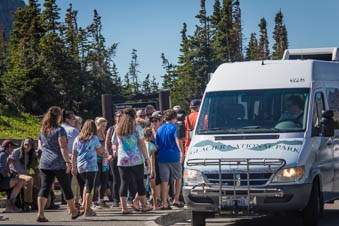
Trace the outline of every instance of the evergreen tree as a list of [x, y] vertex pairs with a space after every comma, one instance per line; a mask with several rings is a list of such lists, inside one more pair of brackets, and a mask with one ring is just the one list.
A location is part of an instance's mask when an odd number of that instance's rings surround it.
[[194, 35], [191, 40], [192, 46], [192, 51], [193, 61], [192, 61], [194, 69], [194, 73], [190, 75], [192, 79], [196, 79], [199, 85], [197, 89], [192, 89], [193, 93], [189, 93], [195, 98], [199, 98], [202, 97], [204, 91], [208, 80], [208, 74], [213, 71], [212, 58], [212, 53], [209, 18], [206, 12], [205, 0], [201, 0], [200, 6], [201, 8], [197, 16], [195, 17], [199, 19], [199, 25], [196, 25], [196, 29]]
[[56, 0], [45, 0], [44, 4], [43, 4], [45, 8], [44, 9], [41, 15], [41, 27], [46, 31], [55, 33], [58, 31], [59, 31], [60, 22], [58, 21], [60, 18], [60, 13], [59, 15], [60, 7], [59, 9], [56, 3]]
[[211, 34], [213, 41], [215, 38], [215, 34], [218, 29], [218, 26], [221, 20], [221, 9], [220, 0], [215, 0], [213, 7], [213, 13], [211, 17], [210, 16], [211, 28]]
[[1, 78], [5, 71], [6, 67], [6, 51], [5, 36], [5, 32], [4, 25], [3, 27], [1, 23], [0, 26], [0, 103], [0, 113], [2, 109], [1, 108], [3, 104], [4, 101], [5, 103], [4, 96], [3, 98], [1, 87], [2, 87]]
[[161, 56], [162, 62], [162, 66], [164, 69], [166, 73], [162, 76], [161, 76], [163, 79], [162, 88], [172, 90], [174, 85], [174, 81], [177, 77], [176, 70], [176, 66], [170, 63], [169, 62], [167, 58], [166, 58], [164, 53], [162, 53]]
[[221, 9], [220, 0], [215, 0], [213, 7], [213, 13], [211, 17], [210, 18], [210, 30], [212, 46], [212, 58], [211, 56], [212, 64], [212, 68], [215, 69], [220, 63], [220, 61], [217, 56], [218, 52], [219, 39], [217, 37], [218, 34], [220, 37], [219, 28], [219, 24], [221, 21]]
[[95, 9], [93, 12], [93, 22], [87, 27], [87, 31], [85, 32], [80, 31], [80, 48], [84, 56], [82, 67], [87, 71], [83, 75], [83, 85], [85, 93], [82, 97], [84, 101], [81, 108], [86, 109], [94, 115], [100, 115], [100, 109], [95, 106], [100, 103], [102, 94], [115, 94], [114, 85], [111, 76], [111, 59], [114, 54], [118, 44], [113, 44], [108, 48], [105, 47], [105, 39], [102, 34], [102, 27], [101, 18]]
[[194, 76], [193, 59], [192, 46], [191, 42], [187, 36], [186, 31], [187, 33], [187, 26], [184, 22], [183, 27], [181, 34], [181, 40], [182, 38], [180, 51], [181, 53], [179, 57], [179, 65], [176, 72], [178, 74], [178, 78], [174, 81], [173, 86], [173, 90], [171, 90], [171, 96], [173, 105], [187, 106], [190, 100], [193, 96], [192, 94], [197, 90], [199, 86], [198, 81]]
[[274, 59], [281, 59], [283, 55], [284, 51], [284, 50], [288, 48], [288, 36], [286, 27], [283, 21], [283, 14], [280, 9], [280, 11], [276, 14], [275, 21], [275, 25], [273, 34], [273, 38], [275, 42], [273, 46], [273, 50], [272, 57]]
[[45, 78], [38, 62], [39, 54], [39, 43], [43, 33], [40, 24], [40, 9], [37, 0], [29, 0], [28, 4], [25, 8], [20, 8], [14, 13], [15, 22], [14, 22], [10, 40], [8, 46], [7, 69], [5, 73], [1, 78], [2, 86], [2, 92], [7, 102], [13, 105], [20, 111], [24, 111], [37, 114], [42, 114], [45, 110], [51, 98], [53, 101], [53, 94], [49, 89], [50, 85]]
[[[223, 2], [222, 6], [220, 10], [220, 21], [215, 25], [216, 29], [215, 36], [213, 40], [214, 58], [214, 69], [219, 65], [224, 62], [230, 62], [232, 59], [231, 55], [230, 42], [230, 36], [233, 25], [232, 24], [232, 0], [223, 0]], [[217, 10], [219, 9], [214, 9]]]
[[256, 33], [251, 33], [250, 40], [248, 46], [246, 50], [246, 60], [250, 61], [251, 60], [258, 60], [260, 55], [258, 43], [256, 36]]
[[86, 30], [80, 27], [78, 33], [78, 34], [76, 37], [76, 42], [78, 43], [79, 53], [79, 61], [81, 66], [81, 70], [84, 71], [86, 71], [88, 66], [87, 57], [89, 50], [89, 45], [88, 34]]
[[129, 70], [128, 74], [131, 80], [131, 90], [133, 94], [135, 94], [139, 92], [139, 88], [138, 75], [140, 72], [138, 69], [139, 64], [137, 58], [137, 51], [136, 49], [132, 49], [132, 53], [131, 54], [132, 58], [129, 66]]
[[235, 1], [232, 7], [233, 13], [232, 28], [230, 45], [231, 43], [230, 49], [232, 61], [239, 61], [243, 60], [242, 49], [242, 32], [241, 17], [241, 13], [240, 4], [239, 0], [235, 0]]
[[111, 74], [111, 80], [112, 78], [115, 93], [120, 94], [122, 93], [123, 88], [121, 79], [119, 75], [117, 67], [115, 63], [112, 63]]
[[259, 49], [260, 58], [263, 60], [269, 59], [270, 52], [269, 51], [269, 43], [267, 29], [267, 24], [265, 18], [261, 18], [259, 25], [258, 24], [260, 31], [259, 48]]
[[62, 30], [64, 34], [64, 39], [66, 46], [67, 53], [72, 56], [73, 59], [77, 62], [79, 62], [79, 43], [78, 34], [77, 15], [78, 11], [73, 10], [72, 5], [70, 3], [65, 16], [65, 22], [63, 27]]
[[123, 95], [128, 96], [133, 94], [132, 86], [130, 82], [129, 75], [127, 72], [124, 77], [123, 86], [122, 85], [123, 89]]
[[159, 92], [159, 84], [156, 79], [155, 76], [152, 76], [152, 80], [150, 86], [150, 91], [151, 93], [158, 92]]
[[150, 74], [147, 74], [143, 82], [142, 83], [142, 93], [147, 94], [151, 93], [151, 87]]
[[[6, 48], [5, 31], [4, 27], [1, 23], [0, 25], [0, 77], [4, 74], [6, 66]], [[1, 84], [0, 82], [0, 86], [1, 88]]]

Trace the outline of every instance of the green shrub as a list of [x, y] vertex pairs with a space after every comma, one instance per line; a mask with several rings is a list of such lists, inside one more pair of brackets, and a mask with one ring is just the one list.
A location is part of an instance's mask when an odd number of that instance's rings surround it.
[[34, 116], [24, 113], [18, 113], [20, 114], [6, 115], [0, 115], [0, 138], [5, 139], [3, 138], [14, 139], [22, 139], [26, 137], [32, 137], [33, 139], [37, 139], [39, 131], [41, 119], [41, 117]]

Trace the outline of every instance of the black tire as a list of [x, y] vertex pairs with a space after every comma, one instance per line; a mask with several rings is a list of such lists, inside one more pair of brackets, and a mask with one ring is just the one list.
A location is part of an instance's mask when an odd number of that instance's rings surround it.
[[191, 226], [205, 226], [206, 224], [206, 218], [207, 214], [204, 212], [202, 212], [192, 211], [192, 215], [191, 213], [192, 218], [191, 222]]
[[311, 194], [308, 203], [302, 212], [302, 214], [303, 222], [304, 226], [318, 226], [320, 216], [323, 208], [323, 204], [321, 196], [318, 182], [314, 182], [312, 188]]

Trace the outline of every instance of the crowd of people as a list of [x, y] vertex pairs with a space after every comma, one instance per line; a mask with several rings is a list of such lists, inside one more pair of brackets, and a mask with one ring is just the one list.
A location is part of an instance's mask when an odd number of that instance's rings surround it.
[[[183, 199], [181, 195], [183, 164], [191, 136], [191, 132], [194, 128], [201, 100], [192, 100], [190, 104], [190, 114], [186, 114], [180, 106], [176, 106], [163, 112], [157, 110], [150, 104], [146, 108], [137, 110], [130, 108], [115, 112], [113, 126], [107, 128], [108, 120], [102, 117], [86, 120], [83, 124], [81, 118], [75, 115], [72, 111], [64, 110], [56, 106], [50, 107], [44, 116], [41, 125], [37, 148], [32, 138], [27, 138], [23, 140], [20, 146], [10, 140], [4, 140], [1, 145], [0, 152], [0, 192], [6, 192], [8, 196], [5, 212], [38, 211], [37, 222], [49, 222], [44, 213], [46, 208], [59, 208], [55, 203], [54, 189], [57, 185], [61, 187], [63, 200], [72, 219], [75, 219], [82, 215], [86, 217], [96, 216], [96, 210], [102, 208], [121, 208], [121, 214], [131, 214], [131, 209], [143, 212], [154, 210], [169, 210], [174, 206], [180, 208], [184, 207]], [[107, 205], [108, 201], [113, 202], [112, 206]]]

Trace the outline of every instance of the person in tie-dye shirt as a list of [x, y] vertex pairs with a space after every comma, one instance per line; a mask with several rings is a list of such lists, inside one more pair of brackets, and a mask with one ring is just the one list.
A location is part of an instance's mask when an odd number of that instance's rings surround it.
[[94, 120], [86, 120], [82, 129], [79, 135], [75, 139], [73, 144], [72, 161], [72, 174], [75, 176], [78, 172], [84, 182], [85, 180], [85, 187], [83, 197], [83, 204], [85, 212], [84, 211], [85, 216], [95, 216], [96, 214], [90, 207], [94, 191], [94, 182], [96, 175], [98, 171], [97, 158], [97, 154], [102, 155], [102, 147], [96, 134], [96, 126]]
[[137, 186], [137, 190], [142, 204], [142, 211], [147, 211], [152, 210], [147, 204], [145, 193], [145, 187], [143, 182], [144, 174], [144, 158], [146, 161], [145, 165], [150, 166], [150, 159], [149, 161], [147, 150], [145, 146], [142, 128], [136, 124], [135, 120], [136, 114], [135, 110], [131, 108], [123, 109], [123, 115], [116, 128], [114, 134], [112, 138], [113, 150], [118, 150], [118, 161], [117, 165], [118, 165], [121, 178], [120, 195], [120, 199], [122, 206], [122, 213], [124, 214], [128, 213], [127, 202], [126, 198], [127, 196], [127, 191], [132, 177], [134, 177]]

